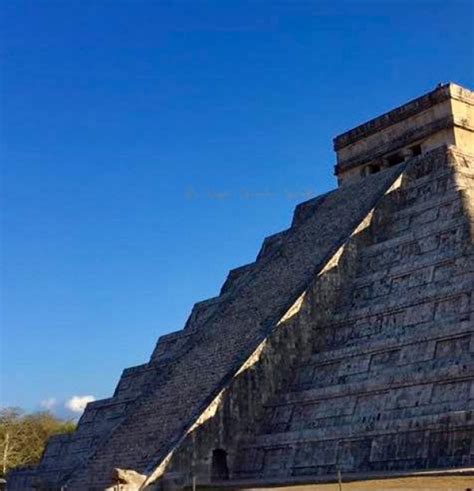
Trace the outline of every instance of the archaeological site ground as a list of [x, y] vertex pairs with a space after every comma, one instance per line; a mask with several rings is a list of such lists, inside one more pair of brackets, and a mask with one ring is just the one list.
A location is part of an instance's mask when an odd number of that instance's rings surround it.
[[474, 297], [474, 93], [454, 84], [445, 84], [426, 94], [335, 138], [337, 189], [298, 205], [290, 228], [265, 239], [255, 261], [231, 271], [218, 296], [196, 304], [184, 328], [160, 338], [148, 363], [125, 369], [112, 397], [88, 404], [75, 433], [51, 438], [39, 467], [17, 471], [8, 478], [8, 490], [96, 490], [261, 489], [305, 490], [474, 489]]

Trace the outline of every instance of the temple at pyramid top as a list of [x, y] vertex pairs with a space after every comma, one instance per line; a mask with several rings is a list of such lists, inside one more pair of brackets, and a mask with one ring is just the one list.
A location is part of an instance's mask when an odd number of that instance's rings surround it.
[[456, 145], [459, 149], [467, 151], [474, 147], [474, 92], [453, 83], [439, 85], [436, 89], [403, 105], [346, 132], [334, 138], [334, 148], [337, 154], [337, 162], [335, 170], [339, 185], [351, 183], [361, 178], [400, 163], [410, 158], [427, 152], [442, 145]]

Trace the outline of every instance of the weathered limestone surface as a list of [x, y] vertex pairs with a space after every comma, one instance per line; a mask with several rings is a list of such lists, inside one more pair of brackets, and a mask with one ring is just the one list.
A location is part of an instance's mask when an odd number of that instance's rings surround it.
[[430, 162], [426, 158], [407, 166], [400, 189], [387, 195], [375, 210], [371, 225], [367, 230], [369, 243], [360, 249], [357, 259], [358, 267], [351, 282], [350, 295], [341, 299], [332, 314], [314, 315], [314, 354], [301, 362], [292, 381], [267, 404], [258, 435], [239, 448], [237, 461], [233, 469], [233, 478], [279, 482], [305, 476], [336, 475], [337, 470], [347, 473], [436, 468], [468, 467], [474, 464], [474, 354], [474, 329], [472, 295], [474, 279], [472, 192], [474, 188], [474, 160], [452, 150], [443, 159], [438, 156]]
[[[401, 171], [401, 168], [395, 168], [360, 185], [330, 193], [319, 206], [319, 212], [312, 215], [288, 234], [281, 246], [256, 264], [254, 270], [236, 281], [210, 317], [192, 338], [179, 349], [176, 358], [162, 368], [153, 383], [137, 401], [117, 431], [111, 433], [79, 475], [74, 476], [69, 488], [103, 487], [113, 467], [132, 469], [147, 474], [165, 458], [228, 381], [233, 376], [303, 291], [308, 283], [355, 228]], [[352, 214], [341, 213], [351, 202]]]
[[89, 404], [74, 434], [51, 439], [38, 469], [14, 473], [8, 481], [11, 490], [56, 489], [67, 484], [67, 490], [105, 490], [119, 482], [127, 489], [165, 489], [198, 483], [242, 486], [305, 482], [333, 479], [339, 470], [345, 475], [446, 468], [457, 469], [473, 466], [474, 346], [473, 292], [474, 278], [474, 157], [454, 147], [442, 146], [297, 206], [291, 228], [266, 238], [255, 262], [231, 271], [218, 296], [195, 305], [184, 329], [161, 337], [148, 363], [124, 370], [113, 397]]
[[[451, 147], [438, 149], [409, 161], [399, 181], [382, 198], [323, 271], [308, 285], [305, 297], [295, 314], [269, 338], [257, 362], [232, 382], [220, 401], [220, 409], [182, 445], [170, 465], [168, 475], [173, 475], [177, 483], [190, 483], [194, 474], [199, 482], [228, 483], [241, 487], [335, 479], [339, 470], [346, 476], [452, 468], [472, 467], [474, 451], [472, 412], [474, 404], [474, 378], [472, 294], [474, 280], [473, 219], [474, 159]], [[213, 468], [214, 449], [225, 449], [227, 456], [227, 482]], [[254, 406], [241, 403], [249, 393]], [[242, 424], [241, 420], [253, 422], [251, 426]]]
[[[302, 293], [310, 282], [359, 224], [401, 172], [404, 166], [398, 166], [388, 171], [373, 176], [364, 182], [335, 191], [304, 205], [296, 214], [294, 226], [286, 233], [280, 245], [262, 253], [252, 269], [234, 281], [232, 286], [217, 299], [196, 308], [184, 331], [167, 336], [157, 347], [151, 363], [125, 371], [113, 398], [89, 404], [76, 432], [70, 439], [57, 438], [49, 445], [38, 474], [45, 482], [57, 482], [58, 478], [70, 481], [68, 489], [102, 489], [110, 483], [111, 470], [115, 467], [135, 470], [146, 474], [151, 472], [179, 442], [196, 420]], [[347, 203], [351, 203], [351, 213], [346, 213]], [[166, 344], [166, 350], [159, 350], [162, 343]], [[309, 213], [312, 206], [316, 213]], [[73, 472], [80, 465], [81, 471]]]

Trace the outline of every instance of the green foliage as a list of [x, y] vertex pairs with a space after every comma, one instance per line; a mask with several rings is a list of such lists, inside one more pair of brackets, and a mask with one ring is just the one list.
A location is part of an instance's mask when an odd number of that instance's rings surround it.
[[26, 415], [20, 408], [6, 408], [0, 410], [0, 477], [4, 477], [10, 470], [19, 467], [37, 464], [40, 460], [48, 439], [54, 434], [69, 433], [75, 430], [76, 425], [73, 421], [63, 420], [55, 416], [49, 412], [37, 412]]

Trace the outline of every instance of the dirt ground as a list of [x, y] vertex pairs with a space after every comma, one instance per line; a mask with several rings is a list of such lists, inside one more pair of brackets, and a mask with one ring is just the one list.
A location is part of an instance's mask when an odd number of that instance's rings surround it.
[[438, 476], [429, 477], [426, 476], [422, 477], [410, 477], [368, 481], [350, 482], [340, 484], [321, 484], [271, 488], [254, 488], [245, 491], [413, 491], [470, 491], [474, 491], [474, 476]]
[[[401, 476], [382, 479], [363, 480], [350, 482], [323, 484], [296, 484], [291, 486], [279, 485], [264, 487], [254, 487], [250, 485], [206, 486], [198, 486], [196, 491], [474, 491], [474, 468], [468, 472], [460, 474], [429, 475], [429, 473], [423, 475], [413, 476]], [[192, 491], [190, 487], [185, 491]]]

